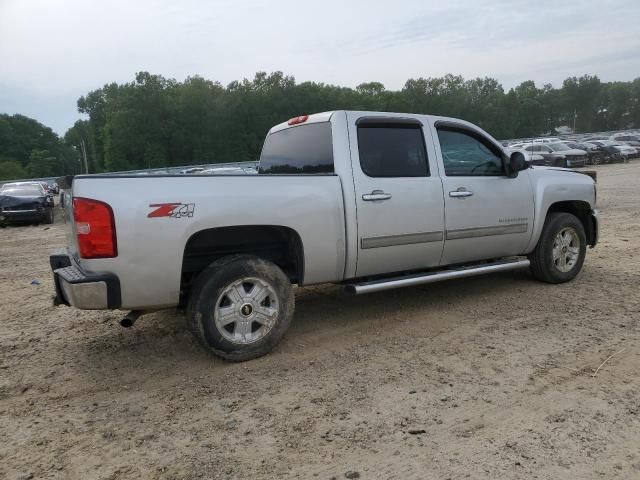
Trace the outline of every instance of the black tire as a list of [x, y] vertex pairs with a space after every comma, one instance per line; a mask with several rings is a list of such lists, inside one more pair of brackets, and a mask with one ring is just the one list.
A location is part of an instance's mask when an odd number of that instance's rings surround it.
[[[576, 277], [583, 265], [586, 253], [586, 237], [583, 225], [578, 218], [571, 214], [560, 212], [554, 212], [547, 215], [542, 232], [535, 249], [529, 256], [531, 272], [535, 278], [541, 281], [554, 284], [567, 282]], [[573, 229], [577, 236], [579, 243], [577, 247], [578, 257], [568, 271], [562, 271], [554, 258], [554, 245], [557, 237], [564, 229]]]
[[[190, 329], [206, 348], [214, 354], [228, 361], [239, 362], [257, 358], [271, 351], [281, 340], [290, 326], [294, 312], [294, 298], [292, 286], [288, 278], [279, 267], [268, 261], [250, 255], [234, 255], [218, 259], [210, 265], [196, 278], [187, 307], [187, 316]], [[256, 325], [262, 325], [255, 331], [264, 336], [256, 340], [246, 341], [246, 334], [241, 341], [232, 341], [229, 337], [234, 335], [237, 322], [232, 326], [234, 333], [216, 324], [216, 312], [229, 297], [223, 296], [227, 290], [241, 279], [255, 279], [267, 286], [266, 290], [271, 292], [268, 298], [269, 302], [275, 301], [276, 312], [272, 317], [266, 333], [260, 332], [261, 327], [267, 329], [256, 320], [249, 320], [259, 312], [257, 304], [250, 308], [248, 316], [240, 317], [247, 303], [238, 307], [234, 317], [240, 322], [250, 323], [251, 332], [246, 332], [247, 335], [256, 335], [253, 329]], [[241, 288], [245, 289], [245, 283], [241, 283]]]
[[53, 224], [54, 222], [54, 209], [52, 208], [47, 208], [46, 211], [43, 221], [44, 224]]

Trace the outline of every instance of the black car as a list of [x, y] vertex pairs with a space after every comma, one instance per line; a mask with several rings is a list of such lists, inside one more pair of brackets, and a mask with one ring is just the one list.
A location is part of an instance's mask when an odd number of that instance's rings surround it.
[[582, 150], [586, 151], [588, 156], [587, 163], [589, 165], [597, 165], [611, 162], [611, 154], [603, 147], [598, 145], [579, 142], [569, 141], [570, 142], [565, 142], [570, 148]]
[[53, 198], [45, 192], [44, 188], [39, 183], [15, 183], [3, 185], [0, 189], [0, 226], [4, 226], [11, 223], [42, 223], [51, 224], [54, 220], [54, 208]]
[[624, 162], [625, 159], [624, 156], [616, 146], [611, 141], [605, 140], [593, 140], [586, 143], [599, 147], [607, 152], [606, 163], [617, 163]]

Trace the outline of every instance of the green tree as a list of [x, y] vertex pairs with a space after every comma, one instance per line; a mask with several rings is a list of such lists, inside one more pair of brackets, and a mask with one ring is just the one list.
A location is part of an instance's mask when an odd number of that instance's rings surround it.
[[5, 159], [0, 159], [0, 180], [15, 180], [27, 178], [28, 174], [26, 170], [19, 162], [15, 160]]

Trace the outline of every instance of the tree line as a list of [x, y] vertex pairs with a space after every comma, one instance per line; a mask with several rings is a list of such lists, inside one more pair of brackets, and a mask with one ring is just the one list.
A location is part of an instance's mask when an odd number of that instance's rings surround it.
[[258, 72], [252, 80], [235, 81], [226, 86], [199, 76], [190, 77], [182, 82], [140, 71], [133, 82], [108, 84], [78, 99], [78, 110], [88, 118], [77, 122], [60, 139], [51, 130], [26, 117], [3, 115], [0, 119], [0, 177], [5, 177], [7, 169], [29, 175], [76, 173], [80, 170], [79, 153], [85, 150], [90, 173], [196, 164], [254, 160], [258, 158], [265, 134], [271, 126], [301, 114], [340, 109], [425, 113], [463, 118], [479, 125], [497, 138], [518, 138], [554, 133], [554, 128], [562, 125], [575, 126], [578, 132], [614, 130], [640, 127], [640, 77], [630, 82], [603, 82], [596, 76], [568, 77], [559, 89], [546, 84], [540, 88], [532, 81], [526, 81], [508, 91], [494, 78], [465, 79], [457, 75], [411, 79], [399, 90], [388, 90], [379, 82], [364, 83], [353, 88], [310, 82], [296, 83], [295, 79], [280, 72]]
[[55, 134], [51, 129], [32, 119], [22, 115], [14, 115], [0, 114], [0, 180], [7, 180], [55, 176], [70, 172], [75, 172], [78, 156], [74, 147], [66, 143]]

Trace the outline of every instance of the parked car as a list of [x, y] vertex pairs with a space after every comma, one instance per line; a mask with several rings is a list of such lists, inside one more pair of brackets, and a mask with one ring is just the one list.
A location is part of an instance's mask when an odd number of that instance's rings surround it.
[[636, 149], [636, 150], [640, 150], [640, 136], [630, 134], [626, 133], [611, 135], [610, 140], [619, 143], [617, 144], [622, 144], [630, 146]]
[[212, 167], [214, 168], [204, 169], [203, 171], [196, 173], [199, 175], [236, 175], [253, 174], [257, 173], [257, 170], [250, 167]]
[[584, 167], [588, 159], [588, 156], [586, 151], [578, 149], [574, 149], [562, 142], [558, 142], [554, 143], [546, 144], [554, 153], [561, 155], [562, 157], [556, 165], [568, 168]]
[[51, 224], [54, 220], [53, 199], [40, 183], [33, 182], [5, 183], [0, 189], [0, 226], [4, 226], [12, 223], [42, 223]]
[[50, 180], [51, 181], [47, 181], [49, 191], [54, 195], [58, 195], [60, 191], [59, 187], [56, 181]]
[[604, 147], [593, 144], [584, 143], [575, 141], [563, 142], [572, 149], [582, 150], [585, 151], [587, 155], [586, 165], [597, 165], [610, 162], [610, 155]]
[[620, 162], [625, 161], [638, 155], [638, 151], [634, 148], [630, 146], [621, 144], [615, 141], [607, 140], [595, 140], [586, 143], [592, 143], [604, 147], [607, 151], [611, 153], [613, 163], [616, 161]]
[[198, 167], [194, 167], [190, 168], [184, 169], [180, 171], [180, 174], [195, 174], [203, 172], [205, 169], [206, 168]]
[[532, 143], [539, 143], [546, 144], [553, 143], [561, 141], [559, 138], [555, 137], [546, 137], [542, 138], [537, 138], [532, 140]]
[[66, 213], [72, 241], [67, 250], [50, 256], [58, 302], [85, 309], [131, 309], [121, 324], [129, 327], [142, 312], [184, 304], [192, 331], [209, 351], [231, 361], [243, 361], [266, 354], [281, 340], [292, 320], [294, 308], [293, 284], [308, 285], [332, 282], [358, 294], [526, 267], [541, 281], [556, 283], [571, 281], [581, 269], [588, 248], [598, 241], [595, 180], [580, 172], [527, 165], [521, 152], [507, 155], [500, 144], [480, 128], [462, 120], [424, 115], [337, 111], [297, 117], [271, 128], [264, 142], [257, 175], [182, 176], [91, 175], [74, 177]]
[[527, 144], [520, 148], [519, 150], [527, 154], [535, 154], [543, 157], [543, 165], [554, 166], [562, 166], [563, 159], [562, 155], [555, 152], [547, 145], [539, 144]]
[[546, 165], [545, 158], [541, 155], [527, 151], [521, 148], [515, 148], [517, 149], [509, 148], [504, 149], [510, 154], [516, 151], [522, 153], [524, 157], [526, 162], [530, 165], [534, 166], [535, 165], [542, 166]]

